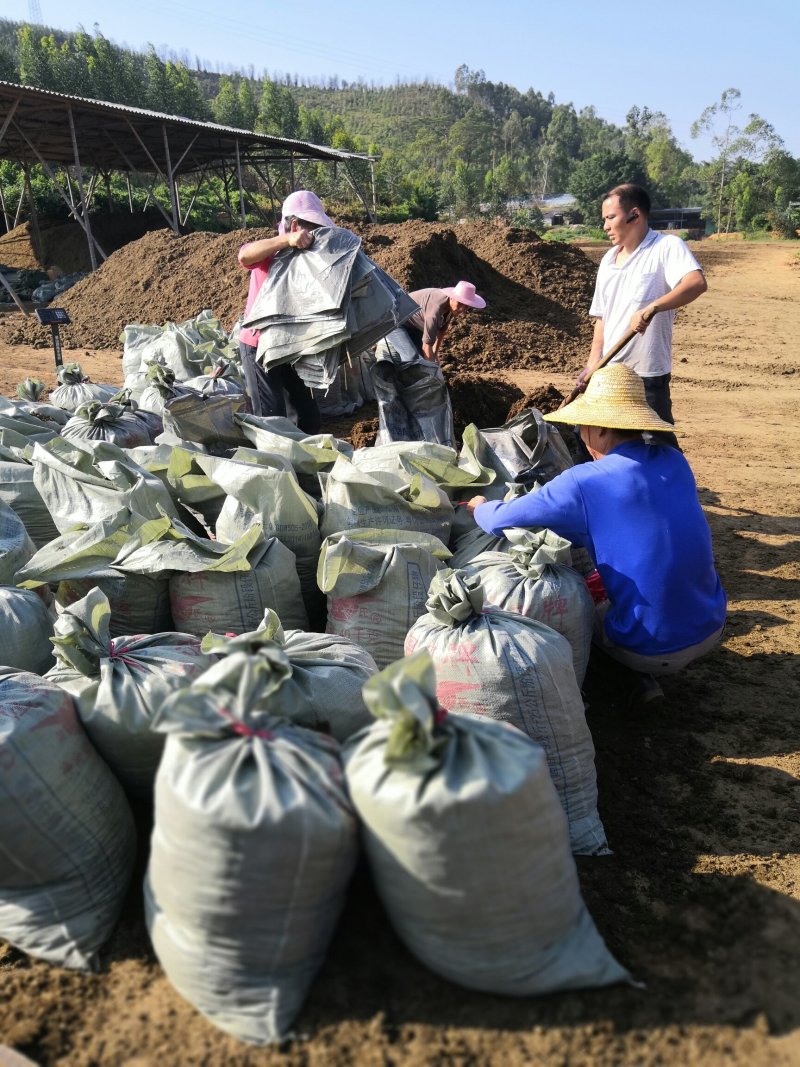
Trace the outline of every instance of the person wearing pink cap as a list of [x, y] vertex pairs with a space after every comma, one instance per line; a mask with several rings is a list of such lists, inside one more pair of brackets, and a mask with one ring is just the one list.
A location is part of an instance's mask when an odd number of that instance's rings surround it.
[[[256, 359], [259, 332], [249, 329], [242, 329], [239, 336], [239, 349], [248, 393], [254, 414], [265, 416], [287, 416], [286, 397], [287, 393], [297, 414], [297, 426], [309, 435], [319, 433], [321, 425], [319, 410], [313, 396], [289, 363], [266, 371]], [[247, 317], [266, 278], [274, 255], [285, 248], [306, 249], [313, 243], [313, 229], [324, 226], [331, 227], [336, 225], [325, 212], [321, 202], [314, 192], [298, 189], [283, 201], [277, 236], [246, 243], [238, 251], [238, 263], [250, 273], [249, 289], [243, 319]]]
[[486, 307], [486, 301], [477, 294], [474, 284], [461, 279], [455, 287], [443, 288], [428, 288], [409, 293], [410, 297], [419, 305], [420, 310], [414, 313], [402, 326], [425, 359], [438, 363], [438, 355], [443, 341], [454, 319], [471, 309], [482, 309]]

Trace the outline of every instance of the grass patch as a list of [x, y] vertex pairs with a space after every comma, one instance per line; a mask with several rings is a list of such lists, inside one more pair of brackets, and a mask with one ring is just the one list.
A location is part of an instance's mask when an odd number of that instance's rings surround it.
[[557, 226], [544, 229], [541, 233], [543, 239], [549, 241], [559, 241], [569, 243], [577, 241], [585, 241], [589, 240], [607, 243], [607, 237], [602, 228], [582, 225]]

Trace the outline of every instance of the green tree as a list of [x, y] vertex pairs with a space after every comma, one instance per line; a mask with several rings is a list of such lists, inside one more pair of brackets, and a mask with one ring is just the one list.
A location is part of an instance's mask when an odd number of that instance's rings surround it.
[[52, 57], [49, 50], [43, 48], [42, 44], [43, 38], [32, 30], [30, 26], [24, 25], [18, 30], [17, 45], [17, 59], [21, 84], [47, 89], [55, 89], [55, 78], [52, 66]]
[[257, 127], [261, 132], [295, 139], [298, 135], [300, 124], [298, 105], [291, 90], [265, 78], [258, 112]]
[[646, 183], [646, 176], [640, 163], [632, 159], [624, 152], [616, 152], [602, 151], [576, 164], [569, 179], [569, 190], [577, 199], [579, 208], [587, 224], [595, 224], [600, 217], [602, 201], [606, 192], [615, 185], [627, 182], [642, 184]]
[[226, 75], [221, 76], [219, 86], [219, 90], [211, 103], [212, 112], [215, 122], [221, 125], [237, 128], [243, 128], [244, 122], [239, 94], [232, 78]]
[[258, 103], [256, 99], [253, 84], [249, 78], [243, 78], [239, 86], [238, 96], [241, 115], [242, 128], [254, 131], [258, 115]]
[[209, 108], [197, 81], [183, 63], [166, 62], [166, 77], [169, 89], [170, 113], [205, 122], [209, 117]]
[[710, 132], [712, 136], [712, 143], [719, 152], [713, 172], [713, 178], [716, 188], [716, 222], [717, 232], [721, 232], [726, 181], [729, 176], [730, 161], [741, 145], [740, 139], [741, 131], [734, 121], [734, 116], [741, 108], [740, 98], [741, 94], [737, 88], [729, 88], [722, 93], [719, 101], [705, 108], [699, 119], [692, 124], [691, 136], [696, 139], [702, 132]]
[[538, 169], [540, 184], [540, 198], [546, 197], [551, 190], [558, 191], [568, 187], [570, 173], [578, 156], [580, 145], [580, 128], [574, 107], [571, 103], [567, 105], [556, 105], [553, 110], [551, 119], [544, 133], [538, 156]]
[[152, 110], [167, 114], [174, 113], [171, 86], [165, 65], [157, 54], [153, 45], [150, 44], [144, 60], [145, 88], [145, 97], [144, 106]]

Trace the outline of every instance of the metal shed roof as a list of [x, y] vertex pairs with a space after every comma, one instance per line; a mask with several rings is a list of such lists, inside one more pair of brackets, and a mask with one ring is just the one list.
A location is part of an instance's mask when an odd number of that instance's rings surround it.
[[123, 105], [0, 81], [0, 157], [18, 162], [74, 165], [76, 140], [82, 165], [112, 170], [190, 174], [239, 155], [242, 164], [305, 159], [345, 161], [370, 157], [301, 141], [257, 133]]

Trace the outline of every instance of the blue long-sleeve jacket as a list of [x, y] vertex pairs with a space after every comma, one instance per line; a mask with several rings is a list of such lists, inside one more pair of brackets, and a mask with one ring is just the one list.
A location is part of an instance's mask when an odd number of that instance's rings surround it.
[[488, 502], [475, 508], [475, 519], [484, 530], [498, 535], [511, 526], [545, 527], [586, 548], [596, 562], [611, 604], [605, 619], [606, 636], [616, 645], [647, 656], [676, 651], [701, 642], [721, 628], [725, 620], [726, 597], [714, 565], [710, 531], [698, 499], [694, 477], [683, 455], [674, 448], [634, 440], [622, 443], [598, 461], [578, 465], [560, 474], [544, 487], [509, 503]]

